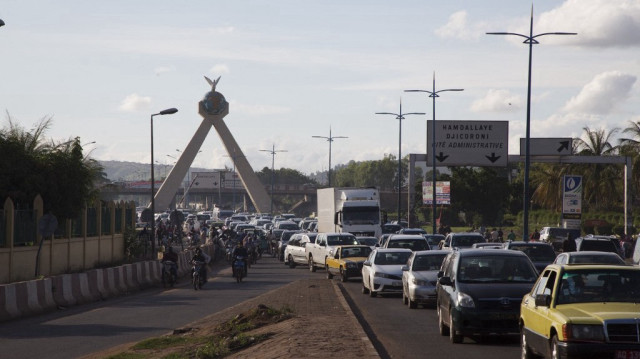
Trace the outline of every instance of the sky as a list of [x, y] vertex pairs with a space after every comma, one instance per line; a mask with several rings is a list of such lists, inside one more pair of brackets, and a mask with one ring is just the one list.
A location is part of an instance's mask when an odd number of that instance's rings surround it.
[[[486, 36], [485, 32], [510, 32], [528, 34], [532, 6], [534, 35], [550, 32], [577, 32], [576, 36], [543, 35], [533, 47], [531, 121], [531, 137], [582, 137], [584, 128], [613, 130], [640, 121], [640, 90], [637, 79], [640, 71], [640, 0], [543, 0], [539, 1], [471, 0], [349, 0], [234, 0], [152, 1], [0, 0], [0, 18], [7, 24], [0, 29], [0, 126], [6, 127], [9, 118], [29, 130], [43, 118], [52, 118], [52, 125], [45, 135], [58, 142], [79, 136], [94, 159], [150, 163], [150, 115], [175, 106], [177, 114], [154, 117], [154, 157], [160, 164], [172, 164], [194, 134], [202, 120], [198, 113], [198, 103], [211, 88], [202, 77], [221, 78], [216, 90], [228, 100], [230, 109], [225, 121], [255, 171], [266, 167], [291, 168], [307, 174], [328, 170], [329, 142], [312, 136], [344, 136], [332, 142], [331, 164], [381, 159], [386, 155], [401, 156], [426, 153], [427, 121], [433, 118], [433, 102], [425, 93], [405, 93], [407, 89], [432, 90], [434, 76], [437, 90], [459, 88], [461, 92], [442, 92], [436, 102], [436, 120], [509, 121], [509, 154], [519, 154], [519, 140], [525, 136], [527, 99], [528, 47], [519, 36]], [[232, 162], [213, 127], [192, 165], [205, 168], [232, 168]], [[394, 116], [374, 114], [378, 112], [398, 113], [401, 102], [403, 113], [422, 112], [427, 114], [408, 116], [400, 123]]]

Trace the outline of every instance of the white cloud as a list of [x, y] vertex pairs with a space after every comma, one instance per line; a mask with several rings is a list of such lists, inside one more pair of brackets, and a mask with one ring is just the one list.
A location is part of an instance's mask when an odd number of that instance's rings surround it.
[[227, 65], [225, 64], [217, 64], [213, 66], [209, 71], [212, 75], [219, 75], [223, 73], [229, 73], [229, 69]]
[[480, 24], [476, 24], [468, 25], [467, 12], [463, 10], [454, 13], [450, 16], [448, 22], [434, 31], [439, 36], [443, 38], [473, 39], [477, 38], [483, 33], [479, 31]]
[[520, 96], [513, 94], [507, 90], [498, 90], [490, 89], [483, 98], [478, 99], [473, 102], [471, 106], [471, 111], [476, 112], [508, 112], [519, 109], [521, 108], [523, 102]]
[[119, 107], [120, 111], [131, 112], [145, 110], [149, 110], [151, 103], [151, 97], [145, 96], [141, 96], [135, 93], [130, 95], [129, 95], [124, 99]]
[[597, 47], [617, 47], [636, 46], [640, 45], [640, 1], [634, 0], [567, 0], [560, 7], [541, 14], [534, 26], [535, 33], [556, 32], [577, 32], [578, 36], [548, 36], [550, 41]]
[[584, 86], [578, 95], [571, 98], [564, 107], [564, 111], [571, 112], [598, 114], [606, 114], [611, 112], [622, 102], [629, 97], [630, 92], [633, 85], [636, 81], [636, 76], [628, 74], [624, 74], [618, 71], [612, 71], [596, 75], [593, 80]]

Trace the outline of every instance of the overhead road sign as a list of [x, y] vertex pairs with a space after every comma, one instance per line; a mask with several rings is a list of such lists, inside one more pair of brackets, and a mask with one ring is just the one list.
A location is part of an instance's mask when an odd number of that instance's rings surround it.
[[[537, 156], [567, 155], [573, 155], [572, 146], [572, 138], [530, 138], [530, 155]], [[520, 138], [520, 155], [525, 156], [526, 138]]]
[[[436, 124], [435, 139], [436, 143], [435, 150], [435, 166], [451, 166], [506, 167], [508, 162], [508, 121], [444, 121], [438, 120]], [[433, 165], [433, 156], [431, 152], [427, 157], [427, 165]], [[433, 145], [429, 134], [427, 148], [431, 150]], [[434, 128], [430, 119], [427, 124], [428, 129]]]

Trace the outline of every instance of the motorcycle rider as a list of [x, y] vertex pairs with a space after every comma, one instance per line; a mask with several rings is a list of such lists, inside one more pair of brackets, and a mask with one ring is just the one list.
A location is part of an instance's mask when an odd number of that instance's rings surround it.
[[[200, 275], [202, 279], [203, 277], [204, 282], [207, 282], [207, 274], [206, 263], [208, 263], [208, 257], [207, 255], [203, 253], [202, 249], [198, 247], [199, 248], [196, 248], [195, 254], [192, 258], [191, 262], [194, 263], [197, 261], [203, 262], [204, 264], [200, 266]], [[192, 273], [194, 269], [192, 267]]]
[[167, 251], [163, 253], [163, 258], [162, 256], [161, 262], [163, 263], [167, 261], [171, 261], [170, 268], [171, 273], [177, 281], [178, 274], [177, 276], [177, 269], [178, 255], [174, 252], [172, 247], [170, 246], [169, 246]]
[[237, 258], [241, 256], [244, 257], [244, 266], [245, 276], [246, 276], [248, 271], [247, 270], [248, 252], [246, 248], [243, 245], [242, 241], [239, 241], [236, 247], [233, 252], [232, 257], [233, 260], [231, 262], [233, 271], [235, 271], [235, 267], [234, 265], [236, 261]]

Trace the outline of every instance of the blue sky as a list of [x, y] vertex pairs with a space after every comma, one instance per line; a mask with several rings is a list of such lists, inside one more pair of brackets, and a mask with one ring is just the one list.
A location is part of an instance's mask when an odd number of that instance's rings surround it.
[[[397, 112], [401, 100], [404, 112], [427, 112], [426, 116], [408, 116], [402, 123], [402, 154], [425, 153], [426, 121], [431, 118], [432, 102], [424, 94], [404, 93], [405, 89], [431, 89], [434, 72], [437, 89], [461, 88], [465, 91], [444, 93], [436, 102], [436, 120], [509, 121], [509, 154], [519, 154], [519, 140], [525, 133], [528, 47], [517, 37], [484, 35], [500, 31], [528, 33], [531, 2], [487, 0], [305, 1], [85, 1], [1, 0], [0, 17], [7, 25], [0, 28], [0, 121], [6, 126], [8, 115], [27, 129], [44, 117], [51, 116], [54, 122], [47, 135], [59, 141], [80, 136], [95, 159], [146, 162], [150, 160], [149, 115], [174, 106], [179, 113], [154, 119], [155, 159], [170, 164], [178, 149], [183, 149], [201, 122], [197, 104], [209, 88], [202, 76], [221, 77], [218, 89], [230, 103], [230, 112], [225, 120], [255, 171], [271, 165], [271, 155], [259, 150], [286, 150], [275, 157], [275, 167], [295, 168], [306, 174], [328, 169], [328, 142], [311, 136], [328, 136], [330, 127], [333, 135], [349, 137], [333, 141], [332, 164], [380, 159], [386, 154], [398, 155], [398, 120], [375, 112]], [[640, 121], [638, 77], [640, 65], [640, 2], [636, 0], [534, 0], [534, 34], [549, 32], [577, 32], [578, 36], [543, 36], [533, 52], [531, 137], [580, 137], [585, 126], [592, 129], [626, 127], [630, 121]], [[192, 166], [211, 168], [233, 167], [219, 137], [212, 128]]]

